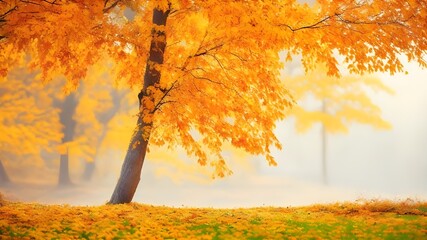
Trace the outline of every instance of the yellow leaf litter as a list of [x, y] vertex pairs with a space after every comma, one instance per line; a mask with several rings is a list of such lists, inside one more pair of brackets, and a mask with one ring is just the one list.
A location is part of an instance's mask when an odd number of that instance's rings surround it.
[[301, 207], [267, 207], [240, 209], [184, 208], [176, 208], [161, 206], [153, 206], [135, 203], [120, 205], [86, 206], [48, 205], [13, 202], [8, 202], [0, 199], [0, 239], [294, 239], [341, 239], [427, 239], [427, 202], [417, 202], [409, 200], [402, 202], [378, 201], [374, 200]]

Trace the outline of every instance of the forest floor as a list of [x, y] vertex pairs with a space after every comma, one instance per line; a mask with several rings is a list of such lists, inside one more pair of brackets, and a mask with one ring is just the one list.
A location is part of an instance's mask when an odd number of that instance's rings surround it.
[[293, 239], [319, 238], [324, 239], [427, 239], [427, 202], [418, 202], [410, 200], [398, 202], [376, 200], [328, 204], [321, 204], [299, 207], [226, 208], [219, 209], [207, 208], [179, 208], [147, 205], [134, 203], [130, 204], [116, 205], [86, 206], [50, 205], [31, 203], [11, 202], [0, 199], [0, 239], [144, 239]]

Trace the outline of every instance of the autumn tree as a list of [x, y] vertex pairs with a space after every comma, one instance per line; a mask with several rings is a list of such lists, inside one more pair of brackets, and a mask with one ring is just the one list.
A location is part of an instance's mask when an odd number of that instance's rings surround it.
[[60, 147], [60, 157], [59, 170], [58, 185], [64, 186], [65, 185], [71, 185], [72, 183], [69, 174], [69, 145], [74, 139], [76, 123], [74, 116], [78, 103], [76, 98], [75, 93], [71, 93], [62, 99], [55, 102], [55, 106], [60, 109], [60, 121], [62, 125], [63, 129], [63, 137], [61, 141], [62, 143], [62, 147]]
[[[10, 182], [11, 180], [7, 173], [7, 167], [14, 170], [18, 170], [24, 167], [29, 169], [34, 167], [39, 168], [45, 164], [44, 160], [40, 156], [42, 152], [55, 152], [62, 136], [61, 131], [61, 125], [59, 121], [58, 111], [52, 107], [52, 100], [49, 95], [50, 91], [38, 81], [34, 81], [36, 74], [27, 72], [25, 67], [13, 69], [9, 74], [7, 80], [0, 81], [0, 157], [0, 183]], [[13, 176], [15, 180], [23, 177]]]
[[[60, 119], [63, 127], [62, 131], [64, 136], [60, 148], [59, 146], [60, 158], [58, 185], [68, 185], [72, 184], [69, 167], [72, 165], [77, 166], [77, 159], [84, 164], [82, 178], [84, 180], [90, 180], [95, 169], [95, 160], [102, 143], [107, 133], [110, 128], [109, 123], [114, 116], [118, 113], [122, 104], [121, 100], [128, 91], [122, 89], [118, 89], [107, 75], [105, 69], [97, 66], [89, 70], [86, 76], [85, 82], [81, 83], [78, 89], [68, 94], [63, 94], [61, 85], [53, 86], [55, 94], [52, 96], [55, 107], [60, 110]], [[73, 158], [74, 164], [70, 163]]]
[[[393, 90], [382, 82], [379, 78], [372, 75], [345, 75], [340, 78], [332, 76], [327, 76], [325, 67], [320, 65], [303, 75], [295, 75], [287, 74], [284, 78], [286, 86], [291, 89], [291, 92], [297, 102], [290, 113], [295, 119], [295, 126], [298, 132], [303, 133], [307, 131], [317, 123], [321, 123], [322, 165], [322, 172], [323, 182], [327, 184], [327, 133], [347, 133], [351, 124], [356, 123], [369, 125], [377, 129], [387, 130], [391, 128], [390, 123], [383, 119], [381, 115], [381, 109], [371, 99], [369, 93], [376, 92], [380, 92], [392, 94]], [[308, 106], [303, 103], [307, 100], [318, 102], [317, 108], [312, 106]]]
[[[303, 66], [308, 70], [320, 63], [326, 64], [328, 75], [339, 75], [338, 56], [343, 55], [343, 64], [353, 73], [384, 71], [392, 73], [403, 70], [400, 55], [426, 66], [423, 56], [426, 50], [427, 4], [425, 0], [396, 1], [364, 0], [320, 0], [314, 5], [301, 4], [293, 0], [273, 1], [253, 1], [169, 0], [155, 1], [107, 0], [103, 1], [81, 0], [37, 0], [29, 1], [11, 0], [1, 2], [2, 25], [0, 31], [2, 49], [13, 49], [14, 53], [25, 52], [32, 56], [34, 66], [41, 69], [44, 80], [48, 81], [58, 75], [64, 75], [68, 81], [68, 90], [77, 87], [80, 80], [84, 78], [89, 67], [107, 58], [113, 63], [112, 70], [118, 80], [140, 89], [138, 96], [140, 106], [135, 130], [130, 142], [118, 182], [109, 203], [125, 203], [131, 201], [139, 181], [142, 167], [149, 144], [171, 148], [180, 145], [202, 165], [211, 165], [217, 177], [231, 173], [221, 153], [222, 145], [227, 142], [252, 154], [263, 155], [270, 165], [277, 165], [270, 152], [271, 147], [282, 147], [273, 132], [276, 121], [284, 118], [288, 108], [293, 104], [292, 97], [279, 78], [279, 69], [283, 68], [278, 53], [286, 49], [288, 59], [301, 54]], [[126, 19], [124, 11], [133, 11], [133, 19]], [[8, 62], [3, 55], [0, 62]]]

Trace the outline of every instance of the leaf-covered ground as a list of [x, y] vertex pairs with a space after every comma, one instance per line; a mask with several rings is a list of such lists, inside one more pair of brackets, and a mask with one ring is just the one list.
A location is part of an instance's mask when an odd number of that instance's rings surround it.
[[427, 202], [422, 203], [410, 201], [396, 203], [385, 201], [367, 201], [355, 203], [340, 203], [328, 205], [316, 205], [305, 207], [279, 208], [268, 207], [244, 209], [175, 208], [137, 204], [117, 205], [107, 205], [92, 207], [81, 207], [62, 205], [47, 205], [6, 202], [2, 201], [0, 205], [0, 239], [157, 239], [305, 239], [309, 238], [322, 239], [427, 239]]

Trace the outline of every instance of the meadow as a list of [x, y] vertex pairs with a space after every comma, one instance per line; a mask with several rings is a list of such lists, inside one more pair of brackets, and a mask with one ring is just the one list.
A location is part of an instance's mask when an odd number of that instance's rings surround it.
[[410, 200], [395, 202], [378, 200], [362, 201], [321, 205], [314, 205], [303, 207], [271, 207], [228, 209], [198, 208], [175, 208], [163, 206], [154, 206], [135, 203], [120, 205], [87, 206], [47, 205], [32, 203], [10, 202], [1, 199], [0, 206], [0, 239], [427, 239], [427, 202], [418, 202]]

